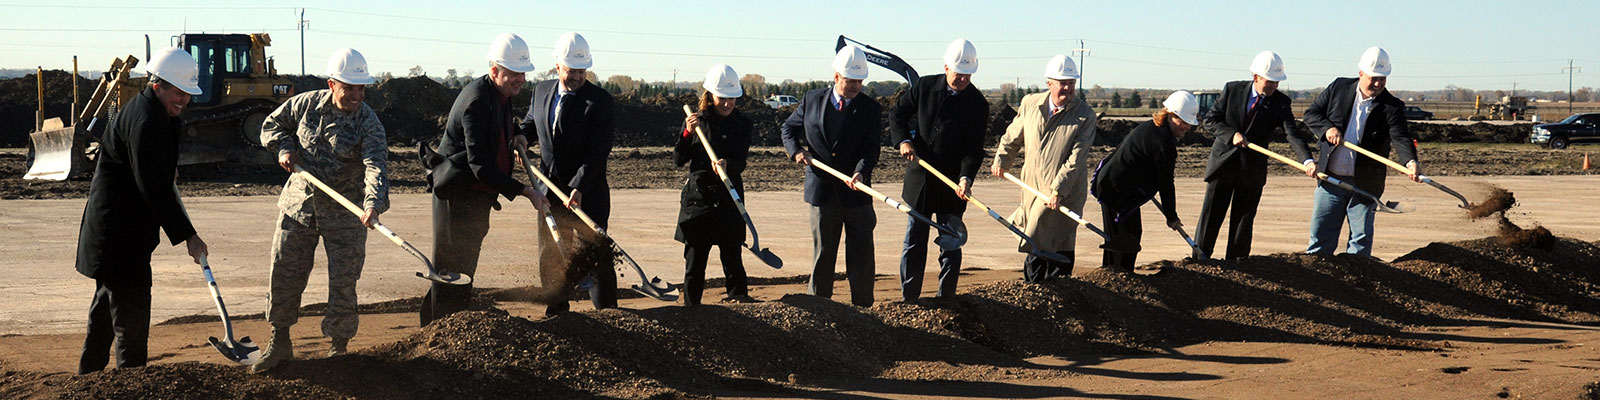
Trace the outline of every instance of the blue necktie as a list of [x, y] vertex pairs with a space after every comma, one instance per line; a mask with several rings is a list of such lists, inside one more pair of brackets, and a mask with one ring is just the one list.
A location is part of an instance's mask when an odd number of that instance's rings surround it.
[[553, 100], [550, 109], [549, 118], [549, 122], [552, 132], [555, 128], [558, 120], [560, 109], [567, 98], [572, 95], [568, 93], [562, 93]]

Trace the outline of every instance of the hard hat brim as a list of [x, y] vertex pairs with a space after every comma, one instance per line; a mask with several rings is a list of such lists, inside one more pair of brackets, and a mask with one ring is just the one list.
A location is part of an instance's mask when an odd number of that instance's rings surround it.
[[722, 98], [738, 98], [743, 96], [742, 89], [735, 91], [730, 91], [708, 90], [708, 92], [712, 93], [715, 97]]
[[593, 64], [592, 59], [586, 60], [580, 63], [575, 63], [568, 60], [562, 60], [558, 63], [570, 69], [587, 69], [591, 68]]
[[1048, 79], [1057, 80], [1073, 79], [1074, 80], [1082, 79], [1080, 75], [1051, 74], [1050, 74], [1044, 76]]
[[375, 83], [375, 81], [370, 75], [356, 76], [348, 76], [334, 75], [329, 77], [331, 78], [347, 84], [354, 85], [369, 85]]
[[961, 68], [958, 66], [949, 66], [951, 70], [959, 74], [964, 74], [968, 75], [975, 74], [978, 69], [976, 65], [974, 65], [970, 68]]
[[1278, 82], [1287, 80], [1287, 76], [1283, 73], [1275, 74], [1265, 74], [1257, 73], [1257, 74], [1271, 81]]
[[190, 95], [195, 96], [201, 95], [203, 92], [198, 85], [189, 85], [181, 84], [177, 82], [167, 80], [163, 80], [163, 82], [169, 84], [178, 89]]
[[1181, 113], [1174, 113], [1182, 120], [1186, 123], [1192, 125], [1198, 125], [1198, 119], [1197, 112], [1192, 114], [1187, 114], [1179, 112]]
[[1390, 75], [1390, 71], [1383, 71], [1381, 72], [1368, 69], [1362, 69], [1362, 73], [1363, 72], [1370, 76], [1377, 77], [1386, 77]]
[[536, 68], [531, 62], [515, 63], [510, 63], [498, 61], [495, 63], [511, 71], [521, 73], [526, 73], [534, 71]]

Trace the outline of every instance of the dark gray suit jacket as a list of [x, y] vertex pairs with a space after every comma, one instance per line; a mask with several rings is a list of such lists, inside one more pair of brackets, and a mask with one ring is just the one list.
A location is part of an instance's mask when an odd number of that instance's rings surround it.
[[[883, 108], [877, 101], [866, 95], [857, 95], [843, 111], [842, 132], [825, 132], [824, 110], [833, 107], [830, 100], [832, 87], [808, 91], [802, 98], [796, 109], [779, 129], [787, 152], [790, 158], [803, 151], [811, 151], [814, 162], [822, 162], [846, 174], [857, 173], [862, 174], [862, 183], [870, 185], [872, 172], [878, 160], [881, 138]], [[834, 201], [843, 206], [869, 205], [873, 199], [864, 193], [853, 191], [840, 180], [811, 166], [805, 170], [804, 200], [811, 205], [830, 205]]]

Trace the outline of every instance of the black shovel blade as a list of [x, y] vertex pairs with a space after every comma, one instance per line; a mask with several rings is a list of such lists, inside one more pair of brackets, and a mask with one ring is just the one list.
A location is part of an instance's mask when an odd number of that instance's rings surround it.
[[938, 230], [947, 234], [938, 235], [933, 241], [937, 246], [944, 250], [952, 250], [959, 249], [967, 243], [967, 230], [963, 222], [959, 219], [952, 219], [948, 225], [935, 223], [930, 220], [924, 222]]
[[755, 247], [747, 247], [747, 249], [765, 264], [775, 269], [781, 269], [783, 266], [783, 260], [767, 248], [756, 249]]
[[1382, 212], [1399, 214], [1414, 211], [1415, 208], [1407, 204], [1405, 204], [1395, 201], [1388, 201], [1380, 204], [1379, 211]]
[[652, 284], [645, 285], [632, 285], [631, 289], [641, 294], [658, 300], [670, 302], [677, 300], [679, 296], [675, 293], [676, 289], [669, 284], [667, 290], [664, 291]]
[[223, 356], [231, 361], [247, 366], [255, 364], [260, 361], [261, 355], [259, 347], [253, 343], [249, 337], [245, 337], [236, 341], [224, 342], [215, 337], [210, 337], [209, 341]]
[[454, 272], [437, 272], [430, 269], [427, 273], [421, 272], [415, 272], [416, 276], [424, 279], [440, 283], [454, 285], [468, 285], [472, 283], [472, 276], [461, 274]]

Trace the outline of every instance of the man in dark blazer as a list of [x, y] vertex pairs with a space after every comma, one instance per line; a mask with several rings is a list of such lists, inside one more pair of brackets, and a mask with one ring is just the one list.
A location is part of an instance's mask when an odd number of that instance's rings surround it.
[[[891, 143], [895, 143], [901, 156], [911, 160], [906, 169], [902, 197], [911, 208], [942, 223], [960, 220], [966, 209], [966, 197], [970, 195], [972, 180], [978, 172], [985, 154], [983, 143], [988, 123], [989, 102], [969, 81], [979, 66], [975, 49], [970, 41], [959, 39], [950, 44], [945, 55], [945, 74], [924, 76], [902, 95], [890, 119]], [[928, 248], [928, 226], [909, 216], [899, 272], [904, 301], [914, 301], [920, 296]], [[961, 249], [941, 249], [938, 257], [940, 265], [938, 298], [955, 294], [962, 257]], [[954, 190], [924, 169], [914, 158], [922, 158], [945, 176], [958, 180], [959, 192]]]
[[[832, 295], [834, 268], [842, 228], [846, 244], [846, 269], [853, 304], [866, 308], [873, 303], [874, 250], [872, 232], [877, 222], [869, 196], [853, 190], [856, 184], [870, 185], [872, 171], [877, 162], [880, 145], [882, 106], [869, 96], [859, 95], [867, 72], [866, 55], [859, 48], [848, 46], [840, 50], [834, 61], [834, 86], [804, 93], [796, 109], [782, 125], [780, 131], [788, 155], [805, 168], [804, 199], [810, 206], [810, 223], [814, 241], [814, 266], [808, 289], [810, 294], [826, 298]], [[822, 163], [852, 176], [848, 183], [813, 167], [811, 163]]]
[[[567, 206], [583, 210], [602, 228], [608, 227], [610, 203], [607, 175], [607, 160], [613, 144], [614, 121], [612, 95], [586, 79], [587, 69], [593, 65], [587, 42], [581, 35], [569, 32], [558, 39], [554, 47], [558, 78], [540, 82], [534, 87], [528, 112], [521, 123], [523, 131], [536, 132], [540, 147], [540, 171], [557, 184], [553, 189], [569, 194], [571, 201]], [[597, 283], [589, 289], [591, 300], [596, 309], [617, 307], [617, 276], [614, 272], [592, 276]], [[570, 306], [566, 301], [549, 304], [547, 315], [568, 311]], [[551, 193], [550, 201], [560, 201]]]
[[[1199, 260], [1211, 255], [1217, 241], [1223, 219], [1232, 205], [1232, 215], [1228, 222], [1229, 236], [1225, 259], [1236, 260], [1249, 256], [1253, 230], [1253, 223], [1267, 177], [1267, 155], [1245, 148], [1246, 142], [1266, 147], [1273, 141], [1285, 136], [1300, 160], [1311, 160], [1310, 135], [1297, 127], [1288, 96], [1277, 90], [1279, 82], [1287, 79], [1281, 57], [1272, 51], [1262, 51], [1249, 68], [1253, 75], [1251, 81], [1236, 81], [1227, 83], [1210, 112], [1203, 117], [1203, 124], [1216, 137], [1204, 177], [1207, 189], [1196, 230], [1198, 248], [1193, 256]], [[1278, 135], [1280, 127], [1285, 134]]]
[[[541, 210], [548, 205], [543, 194], [511, 177], [514, 157], [512, 150], [526, 148], [527, 141], [514, 124], [509, 98], [515, 95], [525, 83], [525, 73], [533, 70], [525, 42], [515, 34], [503, 33], [491, 43], [489, 57], [491, 65], [489, 74], [474, 80], [464, 87], [452, 106], [438, 151], [441, 160], [430, 161], [429, 183], [434, 195], [432, 200], [434, 245], [432, 259], [440, 271], [471, 275], [475, 273], [483, 241], [489, 229], [490, 209], [501, 209], [496, 196], [505, 196], [509, 201], [520, 195], [528, 198]], [[455, 285], [434, 282], [422, 303], [419, 320], [422, 325], [467, 308], [470, 302], [472, 285]]]
[[108, 364], [113, 338], [118, 369], [146, 365], [152, 282], [151, 254], [160, 242], [160, 232], [164, 230], [172, 246], [181, 242], [198, 265], [208, 248], [192, 226], [174, 182], [183, 121], [178, 117], [193, 95], [199, 95], [197, 62], [185, 51], [169, 47], [155, 54], [145, 71], [152, 76], [149, 85], [126, 104], [101, 141], [100, 156], [91, 185], [80, 228], [76, 262], [76, 271], [95, 280], [96, 289], [89, 314], [87, 332], [79, 363], [79, 375], [102, 370]]
[[[1340, 143], [1348, 141], [1386, 158], [1393, 149], [1400, 161], [1412, 169], [1411, 179], [1416, 180], [1420, 169], [1415, 146], [1403, 113], [1405, 103], [1386, 91], [1386, 79], [1392, 69], [1386, 51], [1378, 47], [1370, 47], [1362, 56], [1358, 64], [1359, 78], [1337, 78], [1321, 93], [1304, 113], [1305, 123], [1317, 138], [1320, 149], [1319, 163], [1315, 170], [1351, 183], [1358, 188], [1379, 197], [1384, 192], [1386, 168], [1382, 163], [1355, 153]], [[1307, 253], [1331, 255], [1338, 245], [1337, 240], [1342, 227], [1339, 219], [1347, 219], [1351, 230], [1346, 252], [1370, 257], [1376, 204], [1370, 200], [1323, 181], [1314, 193], [1310, 243]]]

